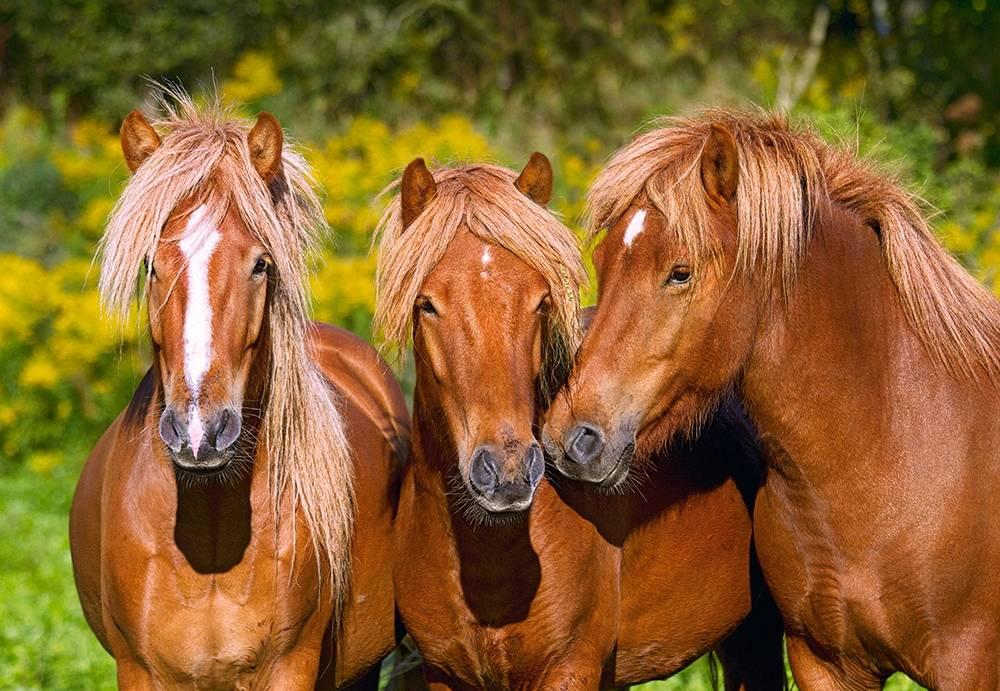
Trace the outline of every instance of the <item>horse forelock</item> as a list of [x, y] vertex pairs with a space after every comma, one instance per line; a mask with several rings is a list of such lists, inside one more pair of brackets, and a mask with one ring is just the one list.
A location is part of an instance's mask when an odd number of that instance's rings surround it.
[[152, 259], [169, 218], [193, 199], [204, 207], [207, 220], [218, 226], [229, 207], [236, 211], [249, 232], [264, 246], [274, 262], [276, 277], [268, 303], [269, 376], [264, 388], [263, 438], [276, 521], [284, 496], [290, 496], [295, 516], [300, 512], [311, 533], [317, 562], [339, 601], [348, 581], [354, 514], [353, 467], [341, 415], [329, 385], [309, 354], [307, 259], [328, 231], [309, 166], [286, 139], [280, 176], [267, 185], [253, 167], [247, 139], [252, 123], [241, 119], [217, 101], [201, 108], [182, 91], [166, 87], [158, 94], [163, 116], [153, 124], [161, 133], [161, 143], [132, 176], [112, 211], [99, 251], [102, 262], [100, 289], [104, 308], [123, 322], [128, 316], [143, 263]]
[[661, 213], [696, 260], [716, 254], [720, 243], [712, 225], [700, 172], [700, 158], [714, 123], [722, 123], [733, 135], [738, 149], [739, 173], [736, 201], [737, 231], [735, 272], [745, 275], [751, 272], [769, 286], [778, 285], [785, 300], [790, 296], [806, 249], [817, 224], [829, 220], [831, 207], [842, 208], [873, 228], [879, 236], [885, 265], [900, 297], [906, 317], [933, 358], [949, 372], [974, 379], [984, 372], [994, 382], [1000, 381], [1000, 302], [939, 244], [928, 224], [919, 199], [902, 187], [898, 180], [850, 148], [828, 145], [810, 129], [790, 126], [784, 115], [764, 112], [748, 113], [712, 109], [694, 117], [665, 119], [658, 128], [640, 135], [613, 155], [590, 189], [587, 199], [587, 224], [592, 234], [613, 226], [632, 205], [650, 205]]
[[[409, 227], [403, 228], [400, 198], [393, 199], [379, 223], [376, 239], [380, 245], [376, 281], [377, 292], [375, 324], [389, 346], [403, 350], [409, 342], [413, 326], [413, 307], [422, 285], [444, 255], [456, 234], [464, 228], [484, 242], [502, 247], [542, 274], [549, 286], [552, 303], [547, 341], [546, 368], [565, 365], [579, 343], [579, 292], [586, 279], [577, 238], [554, 214], [530, 199], [515, 187], [516, 172], [488, 163], [437, 169], [433, 172], [436, 185], [436, 194]], [[398, 181], [386, 189], [394, 189]]]

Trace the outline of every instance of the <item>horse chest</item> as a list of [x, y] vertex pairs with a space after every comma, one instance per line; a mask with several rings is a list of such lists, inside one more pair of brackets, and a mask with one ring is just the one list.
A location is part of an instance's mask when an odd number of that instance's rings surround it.
[[158, 635], [150, 641], [147, 656], [152, 658], [153, 666], [174, 677], [187, 677], [206, 683], [232, 683], [238, 679], [253, 677], [272, 660], [283, 651], [284, 645], [273, 637], [285, 628], [274, 614], [258, 607], [245, 608], [221, 593], [210, 595], [163, 619]]
[[[583, 659], [591, 667], [601, 667], [613, 647], [618, 599], [596, 592], [593, 571], [610, 570], [611, 564], [605, 562], [611, 550], [588, 553], [569, 569], [565, 563], [565, 553], [572, 550], [561, 544], [548, 545], [512, 569], [501, 559], [494, 559], [492, 569], [474, 569], [468, 561], [462, 562], [456, 545], [431, 550], [415, 539], [412, 544], [404, 533], [399, 559], [407, 564], [417, 560], [410, 555], [420, 554], [419, 566], [406, 571], [403, 579], [397, 581], [397, 598], [406, 626], [420, 648], [426, 663], [459, 687], [498, 689], [531, 688], [533, 684], [569, 659]], [[502, 552], [510, 560], [510, 550]], [[567, 591], [567, 583], [575, 584]]]
[[294, 646], [296, 634], [316, 609], [316, 598], [308, 598], [284, 585], [290, 581], [282, 560], [249, 558], [226, 573], [202, 574], [193, 571], [181, 555], [169, 552], [145, 559], [145, 568], [133, 568], [113, 579], [117, 592], [110, 600], [115, 627], [122, 632], [135, 656], [163, 682], [203, 687], [251, 688], [266, 679], [271, 665]]
[[450, 676], [469, 686], [490, 689], [513, 689], [528, 688], [553, 666], [565, 658], [573, 638], [563, 633], [554, 638], [548, 638], [536, 629], [530, 620], [520, 625], [495, 628], [469, 622], [463, 626], [446, 645], [446, 649], [428, 654], [428, 662], [448, 671]]

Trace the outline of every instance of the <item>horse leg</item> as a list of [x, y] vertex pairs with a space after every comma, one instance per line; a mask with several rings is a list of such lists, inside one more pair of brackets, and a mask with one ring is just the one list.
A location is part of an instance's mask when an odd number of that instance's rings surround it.
[[984, 640], [977, 640], [973, 637], [963, 638], [960, 644], [953, 640], [950, 645], [939, 650], [934, 656], [921, 660], [922, 664], [914, 670], [905, 670], [914, 680], [923, 686], [941, 691], [981, 691], [987, 689], [1000, 689], [1000, 645], [994, 643], [992, 635], [987, 634]]
[[375, 665], [370, 669], [364, 675], [351, 684], [346, 686], [342, 687], [343, 691], [378, 691], [380, 683], [381, 669], [381, 665]]
[[[439, 668], [429, 665], [425, 663], [422, 667], [423, 673], [423, 677], [426, 687], [430, 691], [452, 691], [456, 688], [451, 684], [451, 677]], [[409, 683], [409, 674], [406, 679]], [[410, 688], [408, 683], [406, 689]]]
[[532, 684], [530, 688], [542, 691], [597, 691], [600, 687], [602, 672], [601, 668], [586, 661], [565, 661], [556, 668], [548, 671], [539, 679]]
[[723, 668], [726, 691], [779, 691], [785, 688], [787, 682], [785, 673], [783, 644], [784, 628], [780, 613], [771, 597], [762, 595], [742, 623], [719, 647], [716, 651]]
[[117, 666], [117, 678], [118, 688], [124, 691], [143, 691], [147, 690], [152, 691], [156, 688], [152, 676], [148, 670], [136, 660], [129, 657], [123, 657], [116, 660]]
[[848, 669], [825, 660], [815, 654], [804, 638], [789, 636], [787, 640], [788, 655], [792, 673], [796, 683], [802, 691], [877, 691], [883, 688], [884, 676], [872, 670], [864, 669], [857, 665], [849, 665]]
[[316, 647], [299, 646], [276, 660], [266, 685], [267, 688], [298, 690], [302, 691], [315, 689], [318, 679], [320, 655], [320, 650]]

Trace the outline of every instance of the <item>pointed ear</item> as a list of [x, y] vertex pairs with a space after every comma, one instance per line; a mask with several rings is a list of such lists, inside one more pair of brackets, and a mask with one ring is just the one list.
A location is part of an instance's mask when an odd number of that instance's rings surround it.
[[407, 166], [403, 174], [400, 193], [402, 220], [404, 229], [410, 226], [436, 194], [436, 184], [423, 159], [418, 157]]
[[709, 197], [724, 205], [732, 201], [735, 197], [739, 174], [738, 152], [735, 139], [728, 129], [720, 124], [713, 123], [701, 156], [701, 174], [703, 185]]
[[258, 114], [257, 121], [248, 136], [248, 142], [252, 164], [265, 183], [270, 183], [278, 174], [281, 170], [283, 143], [283, 132], [280, 124], [274, 116], [265, 112]]
[[120, 140], [125, 160], [131, 172], [135, 172], [138, 168], [160, 145], [160, 138], [150, 124], [138, 110], [133, 110], [125, 119], [120, 129]]
[[553, 182], [553, 174], [551, 165], [547, 157], [539, 152], [534, 152], [523, 170], [515, 182], [515, 186], [527, 196], [541, 206], [545, 207], [551, 201]]

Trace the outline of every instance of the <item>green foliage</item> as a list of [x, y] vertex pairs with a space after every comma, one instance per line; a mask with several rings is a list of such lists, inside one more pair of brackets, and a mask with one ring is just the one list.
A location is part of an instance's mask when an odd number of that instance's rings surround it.
[[[484, 0], [379, 0], [363, 3], [281, 0], [260, 3], [190, 0], [139, 7], [123, 0], [0, 0], [0, 73], [7, 75], [5, 90], [57, 120], [88, 112], [113, 121], [141, 100], [144, 75], [208, 83], [220, 76], [260, 72], [262, 55], [270, 58], [275, 88], [247, 99], [254, 105], [296, 114], [315, 131], [349, 115], [366, 114], [394, 124], [424, 119], [452, 110], [471, 113], [512, 142], [526, 129], [545, 131], [544, 137], [580, 145], [588, 136], [623, 137], [647, 117], [694, 103], [772, 99], [781, 75], [760, 67], [762, 61], [776, 67], [804, 52], [814, 11], [821, 3], [831, 9], [825, 44], [810, 90], [826, 90], [828, 99], [861, 94], [885, 118], [912, 114], [947, 130], [950, 145], [972, 128], [992, 166], [1000, 163], [1000, 96], [992, 83], [1000, 63], [1000, 53], [991, 49], [1000, 31], [1000, 16], [983, 0], [961, 3], [944, 0], [867, 2], [836, 0], [823, 2], [734, 2], [730, 0], [634, 0], [557, 3], [523, 0], [495, 4]], [[959, 118], [947, 107], [970, 95], [980, 104]]]
[[[482, 0], [379, 0], [363, 3], [273, 0], [263, 3], [194, 0], [142, 5], [120, 0], [0, 0], [0, 388], [0, 670], [3, 685], [21, 688], [104, 688], [110, 684], [112, 666], [82, 622], [70, 576], [64, 522], [75, 474], [99, 434], [127, 401], [147, 363], [148, 347], [139, 313], [123, 331], [100, 317], [91, 257], [126, 174], [115, 134], [120, 118], [149, 95], [143, 76], [180, 79], [193, 90], [213, 83], [228, 98], [275, 113], [291, 133], [302, 138], [326, 197], [324, 210], [338, 237], [315, 260], [315, 314], [370, 339], [375, 257], [367, 251], [385, 200], [372, 201], [415, 155], [442, 162], [487, 158], [520, 167], [534, 149], [550, 155], [556, 170], [555, 210], [577, 229], [587, 187], [606, 157], [655, 116], [689, 111], [705, 104], [771, 103], [802, 63], [818, 6], [830, 7], [829, 24], [815, 72], [809, 75], [793, 114], [816, 122], [831, 141], [846, 141], [898, 172], [938, 211], [933, 222], [944, 241], [980, 277], [1000, 294], [1000, 90], [994, 89], [1000, 17], [983, 2], [830, 0], [824, 3], [651, 0], [486, 3]], [[648, 689], [709, 688], [703, 662], [683, 675]]]
[[57, 690], [114, 688], [114, 663], [98, 643], [84, 620], [73, 583], [68, 543], [67, 516], [77, 473], [76, 466], [62, 467], [46, 477], [26, 469], [0, 475], [0, 504], [3, 508], [3, 519], [0, 523], [0, 660], [0, 685], [8, 689]]

